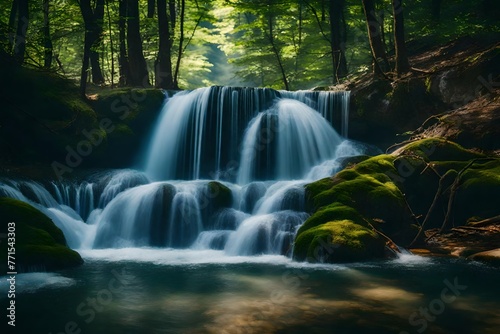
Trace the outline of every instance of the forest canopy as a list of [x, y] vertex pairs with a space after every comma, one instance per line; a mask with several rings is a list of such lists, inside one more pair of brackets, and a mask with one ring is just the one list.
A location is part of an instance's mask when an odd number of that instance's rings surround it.
[[427, 44], [443, 43], [465, 35], [473, 35], [500, 31], [497, 21], [499, 4], [493, 0], [272, 0], [12, 0], [0, 2], [0, 19], [1, 53], [16, 63], [57, 73], [80, 83], [81, 94], [85, 94], [88, 84], [103, 86], [152, 86], [168, 89], [190, 89], [212, 85], [257, 86], [293, 90], [338, 84], [360, 72], [373, 71], [375, 75], [398, 74], [411, 70], [406, 49], [417, 50]]

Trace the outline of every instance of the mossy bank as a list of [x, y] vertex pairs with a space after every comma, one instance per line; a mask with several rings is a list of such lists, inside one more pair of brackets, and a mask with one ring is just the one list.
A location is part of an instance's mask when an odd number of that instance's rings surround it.
[[[67, 247], [65, 238], [61, 230], [55, 226], [53, 222], [41, 212], [29, 204], [10, 198], [0, 198], [1, 233], [15, 239], [2, 239], [0, 246], [1, 253], [3, 261], [0, 265], [0, 269], [4, 273], [11, 271], [24, 272], [35, 271], [56, 270], [81, 265], [83, 261], [79, 254], [75, 251]], [[13, 261], [15, 268], [7, 270], [7, 257], [9, 248], [15, 248], [15, 253]]]
[[316, 262], [346, 262], [367, 260], [386, 257], [390, 248], [394, 248], [394, 244], [406, 247], [412, 244], [422, 244], [424, 235], [418, 231], [433, 228], [445, 229], [458, 225], [463, 225], [472, 219], [486, 218], [500, 214], [497, 200], [500, 196], [500, 159], [486, 156], [463, 148], [455, 143], [438, 138], [429, 138], [409, 143], [392, 153], [372, 157], [351, 166], [331, 177], [314, 182], [306, 186], [307, 202], [311, 215], [298, 231], [295, 241], [294, 259]]

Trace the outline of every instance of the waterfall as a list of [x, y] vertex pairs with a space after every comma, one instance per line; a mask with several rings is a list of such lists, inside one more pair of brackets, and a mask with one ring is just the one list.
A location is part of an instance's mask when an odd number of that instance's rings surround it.
[[[333, 142], [329, 146], [333, 149], [340, 141], [331, 125], [339, 126], [339, 131], [347, 133], [347, 110], [349, 102], [349, 92], [318, 92], [308, 91], [290, 92], [267, 89], [223, 87], [210, 87], [179, 93], [170, 98], [163, 108], [144, 161], [144, 169], [152, 180], [170, 180], [174, 179], [193, 180], [201, 178], [234, 181], [238, 180], [238, 169], [245, 168], [241, 163], [243, 153], [252, 154], [245, 150], [245, 141], [254, 138], [261, 145], [273, 140], [274, 132], [282, 128], [294, 138], [298, 136], [315, 136], [311, 128], [320, 125], [323, 133], [328, 126]], [[274, 162], [280, 158], [269, 151], [269, 159], [264, 158], [267, 165], [261, 176], [271, 180], [277, 178], [272, 170]], [[298, 129], [292, 134], [292, 127], [305, 120], [311, 125], [307, 128]], [[325, 157], [321, 156], [306, 163], [300, 168], [302, 173], [310, 165]], [[315, 150], [324, 148], [317, 143], [311, 143]], [[264, 117], [266, 126], [255, 125]], [[280, 118], [284, 124], [275, 124], [274, 117]], [[289, 125], [285, 127], [288, 117], [294, 118]], [[293, 172], [291, 177], [303, 177]], [[269, 150], [275, 150], [278, 155], [279, 150], [270, 147]], [[254, 124], [254, 128], [250, 129], [248, 124]], [[254, 136], [249, 136], [249, 131], [253, 131]], [[259, 155], [264, 157], [266, 150]], [[281, 178], [289, 177], [286, 173]]]
[[311, 167], [323, 161], [334, 157], [335, 149], [343, 141], [340, 137], [324, 118], [313, 109], [301, 102], [289, 99], [280, 99], [273, 107], [257, 115], [251, 123], [243, 141], [243, 147], [240, 164], [241, 168], [238, 177], [238, 184], [245, 184], [256, 179], [284, 180], [289, 179], [302, 179]]
[[210, 87], [175, 94], [164, 105], [144, 156], [143, 171], [130, 169], [93, 172], [76, 181], [50, 181], [42, 182], [0, 179], [0, 197], [11, 197], [31, 204], [48, 216], [63, 232], [70, 247], [79, 249], [90, 248], [153, 247], [202, 250], [209, 249], [218, 250], [228, 255], [290, 254], [295, 234], [308, 215], [305, 211], [305, 184], [313, 180], [329, 176], [340, 168], [339, 158], [363, 153], [363, 148], [346, 139], [348, 130], [349, 92], [300, 91], [291, 92], [252, 88]]

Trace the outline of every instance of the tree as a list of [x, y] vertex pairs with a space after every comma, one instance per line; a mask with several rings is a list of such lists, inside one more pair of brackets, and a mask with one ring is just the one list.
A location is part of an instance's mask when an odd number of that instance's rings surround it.
[[276, 59], [276, 61], [279, 67], [282, 80], [285, 90], [290, 90], [290, 86], [288, 80], [284, 65], [282, 60], [281, 49], [275, 37], [275, 33], [274, 29], [275, 21], [274, 5], [273, 0], [268, 0], [267, 6], [267, 10], [265, 14], [264, 18], [267, 23], [267, 29], [263, 31], [271, 47], [272, 52]]
[[376, 14], [375, 7], [375, 0], [362, 0], [363, 8], [365, 16], [366, 21], [369, 40], [373, 58], [373, 68], [375, 75], [381, 75], [389, 68], [389, 64], [387, 58], [384, 45], [382, 41], [381, 34], [381, 27]]
[[129, 71], [128, 84], [132, 86], [149, 86], [149, 79], [147, 67], [143, 52], [141, 35], [140, 34], [140, 28], [139, 7], [138, 0], [127, 0], [127, 44]]
[[167, 5], [166, 0], [157, 0], [158, 21], [159, 39], [158, 57], [155, 63], [156, 81], [156, 86], [165, 89], [175, 89], [172, 72], [171, 51], [172, 42], [171, 39], [171, 26], [169, 22], [169, 17], [167, 13]]
[[[28, 28], [29, 22], [29, 5], [28, 0], [14, 0], [13, 3], [11, 13], [11, 18], [15, 19], [17, 11], [17, 25], [15, 37], [12, 39], [13, 47], [13, 53], [15, 58], [20, 65], [24, 63], [26, 48], [26, 36]], [[11, 22], [8, 24], [12, 24], [13, 27], [15, 23]]]
[[50, 36], [50, 32], [49, 9], [49, 4], [50, 0], [43, 0], [43, 12], [44, 16], [43, 31], [43, 36], [44, 58], [44, 68], [48, 69], [51, 67], [53, 54], [52, 53], [53, 48], [52, 41]]
[[88, 76], [89, 62], [90, 61], [92, 65], [92, 72], [93, 82], [98, 84], [104, 81], [99, 64], [98, 53], [91, 49], [100, 43], [102, 32], [102, 22], [104, 14], [104, 0], [96, 0], [94, 10], [92, 7], [91, 0], [80, 0], [80, 9], [84, 20], [85, 30], [84, 49], [80, 81], [80, 94], [85, 97]]
[[407, 72], [410, 68], [405, 42], [404, 29], [403, 2], [403, 0], [392, 0], [394, 21], [394, 28], [396, 59], [396, 71], [399, 77], [403, 73]]
[[330, 34], [332, 58], [334, 84], [338, 82], [340, 78], [347, 75], [347, 65], [345, 55], [345, 44], [343, 41], [346, 32], [342, 23], [343, 13], [345, 4], [345, 0], [330, 0], [329, 3], [330, 30]]
[[124, 86], [128, 85], [129, 80], [130, 72], [127, 53], [126, 40], [126, 31], [127, 9], [127, 0], [119, 0], [119, 17], [118, 21], [119, 37], [119, 54], [118, 58], [119, 74], [119, 86]]

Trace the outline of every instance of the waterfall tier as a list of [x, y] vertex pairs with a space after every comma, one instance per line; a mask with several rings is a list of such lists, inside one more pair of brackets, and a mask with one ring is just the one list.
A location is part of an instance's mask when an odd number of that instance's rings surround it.
[[[289, 92], [251, 88], [211, 87], [176, 94], [167, 101], [161, 113], [144, 159], [144, 171], [126, 170], [95, 172], [77, 182], [46, 181], [41, 183], [22, 180], [0, 180], [0, 197], [11, 197], [31, 204], [52, 219], [65, 235], [69, 246], [76, 249], [141, 247], [185, 248], [223, 250], [227, 255], [291, 254], [295, 233], [306, 218], [304, 185], [313, 180], [329, 176], [340, 168], [339, 158], [363, 153], [356, 143], [346, 140], [349, 92]], [[338, 135], [336, 128], [344, 135]]]
[[[176, 94], [165, 104], [155, 130], [146, 156], [144, 169], [153, 180], [170, 180], [174, 179], [193, 180], [201, 178], [245, 182], [257, 179], [270, 180], [279, 179], [302, 178], [310, 167], [328, 158], [332, 159], [335, 148], [340, 142], [340, 138], [332, 127], [334, 123], [343, 133], [347, 133], [349, 92], [315, 92], [311, 91], [289, 92], [255, 88], [210, 87]], [[245, 170], [246, 175], [241, 175], [240, 171], [248, 162], [255, 166], [253, 173]], [[292, 159], [291, 152], [299, 156]]]

